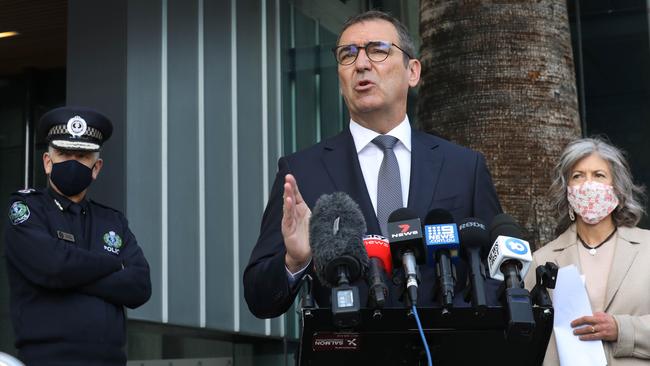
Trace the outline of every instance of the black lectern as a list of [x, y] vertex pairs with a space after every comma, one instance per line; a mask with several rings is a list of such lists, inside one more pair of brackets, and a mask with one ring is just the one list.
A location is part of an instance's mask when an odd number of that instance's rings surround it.
[[[339, 330], [333, 325], [331, 309], [327, 308], [301, 310], [302, 324], [298, 362], [302, 366], [337, 366], [352, 365], [356, 366], [397, 365], [427, 365], [426, 356], [415, 319], [408, 309], [396, 308], [383, 309], [380, 316], [370, 309], [361, 309], [361, 320], [358, 326], [348, 331]], [[490, 366], [504, 366], [541, 365], [552, 330], [553, 320], [553, 307], [533, 307], [536, 326], [530, 338], [511, 337], [507, 341], [506, 334], [508, 315], [504, 307], [490, 307], [481, 317], [477, 316], [471, 308], [453, 308], [450, 314], [442, 315], [441, 308], [417, 308], [432, 356], [433, 365]]]

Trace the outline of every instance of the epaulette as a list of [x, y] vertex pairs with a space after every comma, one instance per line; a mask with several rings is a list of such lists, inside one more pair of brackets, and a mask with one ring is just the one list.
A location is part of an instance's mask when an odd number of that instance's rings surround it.
[[32, 188], [28, 188], [26, 189], [22, 189], [15, 192], [13, 194], [17, 195], [24, 196], [35, 194], [42, 194], [42, 192]]
[[121, 214], [122, 213], [118, 210], [112, 207], [108, 206], [105, 205], [91, 199], [88, 201], [93, 204], [103, 208], [108, 209], [110, 210]]

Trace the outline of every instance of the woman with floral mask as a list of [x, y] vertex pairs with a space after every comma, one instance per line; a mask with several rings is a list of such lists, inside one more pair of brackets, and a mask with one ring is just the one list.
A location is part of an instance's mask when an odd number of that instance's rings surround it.
[[[565, 148], [555, 169], [555, 176], [550, 191], [553, 203], [558, 210], [559, 218], [556, 230], [557, 238], [534, 253], [533, 267], [552, 261], [560, 267], [575, 265], [584, 276], [586, 289], [594, 314], [587, 314], [572, 321], [573, 334], [582, 341], [603, 340], [608, 365], [648, 365], [650, 361], [650, 231], [636, 227], [645, 211], [641, 203], [643, 188], [633, 183], [628, 163], [619, 149], [599, 139], [586, 138], [573, 141]], [[554, 337], [551, 337], [543, 365], [560, 365]], [[529, 273], [525, 283], [530, 290], [535, 284], [535, 275]]]

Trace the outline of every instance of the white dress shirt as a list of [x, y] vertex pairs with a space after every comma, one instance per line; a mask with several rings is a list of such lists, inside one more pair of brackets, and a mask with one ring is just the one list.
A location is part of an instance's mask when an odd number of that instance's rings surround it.
[[[376, 213], [377, 211], [377, 186], [379, 170], [384, 156], [383, 150], [371, 141], [380, 134], [366, 128], [351, 120], [349, 127], [354, 141], [365, 183], [371, 201]], [[385, 135], [395, 136], [398, 140], [393, 149], [397, 159], [400, 171], [403, 206], [406, 207], [408, 201], [411, 166], [411, 126], [407, 115], [404, 120], [397, 126]]]
[[[354, 141], [365, 184], [376, 215], [377, 209], [377, 187], [379, 170], [384, 156], [383, 150], [371, 141], [380, 134], [364, 127], [352, 120], [350, 120], [349, 128]], [[406, 207], [408, 201], [411, 166], [411, 128], [408, 116], [405, 116], [405, 119], [393, 129], [385, 134], [396, 137], [398, 140], [393, 149], [397, 159], [400, 171], [403, 206]], [[287, 267], [286, 269], [290, 286], [294, 286], [311, 262], [311, 260], [301, 269], [295, 273], [291, 273]]]

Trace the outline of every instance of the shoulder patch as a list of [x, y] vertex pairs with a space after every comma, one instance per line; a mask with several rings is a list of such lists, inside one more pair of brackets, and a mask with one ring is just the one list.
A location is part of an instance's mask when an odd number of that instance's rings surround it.
[[13, 197], [13, 200], [28, 200], [34, 197], [42, 195], [43, 192], [32, 188], [27, 188], [29, 189], [22, 189], [14, 192], [10, 195]]
[[17, 225], [22, 223], [28, 220], [30, 216], [30, 212], [28, 206], [22, 201], [16, 201], [10, 206], [9, 211], [9, 218], [12, 224], [13, 225]]
[[91, 199], [89, 201], [93, 204], [100, 207], [116, 212], [120, 214], [122, 213], [120, 211], [116, 209], [105, 205], [97, 202]]

